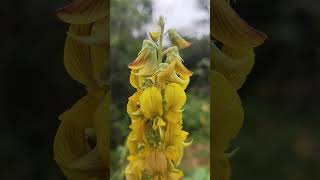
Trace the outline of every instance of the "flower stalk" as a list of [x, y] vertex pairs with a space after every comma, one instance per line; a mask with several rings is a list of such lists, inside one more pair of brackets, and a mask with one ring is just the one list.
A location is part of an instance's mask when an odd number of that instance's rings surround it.
[[[158, 23], [158, 30], [149, 33], [152, 40], [144, 40], [142, 48], [137, 58], [127, 66], [131, 69], [130, 81], [131, 85], [137, 90], [129, 99], [127, 106], [127, 112], [131, 119], [130, 132], [127, 139], [127, 146], [130, 154], [127, 158], [129, 162], [125, 169], [125, 173], [126, 179], [132, 180], [149, 179], [161, 179], [177, 180], [183, 178], [183, 173], [178, 168], [183, 156], [183, 149], [192, 143], [185, 143], [189, 133], [182, 129], [182, 110], [186, 100], [186, 93], [184, 91], [189, 83], [192, 73], [183, 65], [183, 61], [178, 52], [178, 48], [184, 48], [175, 43], [181, 41], [188, 42], [180, 37], [175, 41], [171, 41], [173, 46], [163, 51], [164, 25], [165, 25], [163, 17], [160, 17]], [[163, 55], [166, 55], [165, 61], [163, 62]]]

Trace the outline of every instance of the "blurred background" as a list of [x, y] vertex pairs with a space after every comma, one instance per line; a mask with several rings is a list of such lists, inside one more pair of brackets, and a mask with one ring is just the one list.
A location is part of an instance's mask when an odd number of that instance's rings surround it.
[[[113, 101], [111, 119], [111, 171], [112, 179], [117, 179], [122, 176], [125, 167], [127, 163], [126, 158], [127, 154], [125, 146], [126, 138], [129, 132], [130, 119], [126, 112], [126, 107], [128, 99], [136, 90], [129, 84], [130, 69], [126, 66], [136, 58], [141, 48], [144, 39], [150, 39], [147, 32], [155, 30], [155, 25], [160, 15], [164, 16], [166, 22], [165, 29], [174, 28], [186, 39], [192, 43], [192, 46], [181, 51], [180, 54], [183, 59], [186, 67], [194, 72], [187, 90], [187, 101], [183, 115], [184, 129], [190, 133], [190, 138], [194, 139], [192, 145], [186, 148], [184, 158], [180, 168], [185, 172], [185, 179], [194, 179], [205, 180], [209, 179], [210, 149], [210, 134], [208, 80], [209, 56], [209, 35], [210, 29], [209, 22], [209, 0], [177, 0], [173, 1], [169, 0], [111, 0], [111, 23], [110, 28], [112, 79], [112, 97]], [[165, 46], [170, 45], [166, 36], [165, 42]]]
[[247, 81], [240, 90], [240, 94], [245, 111], [245, 123], [234, 143], [241, 148], [232, 159], [232, 180], [311, 180], [320, 179], [320, 117], [319, 113], [320, 71], [320, 55], [319, 36], [320, 28], [319, 24], [320, 16], [320, 2], [309, 0], [304, 1], [294, 0], [270, 1], [260, 1], [240, 0], [232, 3], [233, 8], [251, 25], [264, 32], [268, 35], [267, 41], [261, 46], [256, 49], [256, 63]]

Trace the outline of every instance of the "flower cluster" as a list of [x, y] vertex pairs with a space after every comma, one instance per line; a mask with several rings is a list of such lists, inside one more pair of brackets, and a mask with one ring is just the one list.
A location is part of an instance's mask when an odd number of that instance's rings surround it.
[[254, 48], [263, 43], [266, 37], [263, 33], [257, 31], [240, 18], [236, 12], [232, 9], [226, 0], [211, 0], [211, 37], [215, 40], [212, 44], [211, 51], [212, 51], [211, 58], [210, 74], [211, 94], [210, 111], [212, 124], [211, 143], [211, 147], [213, 154], [211, 158], [213, 174], [214, 179], [222, 180], [226, 180], [230, 178], [230, 171], [229, 158], [234, 154], [235, 150], [230, 153], [226, 153], [229, 148], [230, 141], [235, 137], [242, 126], [244, 118], [244, 114], [240, 99], [238, 95], [237, 90], [241, 88], [251, 70], [254, 63]]
[[[190, 43], [183, 39], [173, 28], [168, 31], [171, 41], [175, 46], [167, 48], [164, 52], [162, 49], [162, 43], [164, 24], [163, 18], [161, 16], [158, 23], [159, 31], [149, 32], [152, 40], [144, 40], [141, 51], [139, 53], [137, 58], [128, 66], [131, 70], [130, 83], [137, 91], [130, 97], [127, 106], [127, 112], [131, 119], [130, 129], [132, 130], [128, 136], [127, 144], [130, 154], [127, 158], [129, 162], [125, 170], [126, 179], [131, 180], [149, 179], [162, 180], [177, 180], [183, 178], [183, 173], [176, 168], [180, 163], [183, 156], [184, 147], [190, 144], [185, 142], [187, 138], [188, 133], [182, 129], [182, 115], [183, 107], [186, 101], [186, 93], [184, 91], [189, 83], [192, 72], [187, 69], [183, 64], [183, 60], [180, 56], [178, 50], [190, 46]], [[165, 62], [162, 64], [162, 56], [165, 55]]]
[[54, 142], [54, 156], [55, 160], [68, 179], [87, 180], [100, 178], [105, 179], [109, 177], [109, 172], [108, 167], [109, 159], [108, 108], [109, 104], [108, 65], [107, 57], [109, 53], [108, 48], [108, 38], [109, 34], [107, 30], [108, 14], [108, 1], [104, 0], [90, 0], [84, 1], [80, 0], [76, 0], [64, 7], [58, 10], [57, 14], [62, 21], [70, 24], [64, 50], [64, 64], [69, 75], [74, 79], [86, 87], [87, 94], [79, 100], [68, 110], [58, 117], [61, 121]]

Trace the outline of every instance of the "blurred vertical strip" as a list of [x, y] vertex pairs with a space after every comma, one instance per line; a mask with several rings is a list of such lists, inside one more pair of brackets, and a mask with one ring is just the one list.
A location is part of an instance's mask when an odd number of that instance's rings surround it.
[[211, 167], [213, 179], [226, 180], [230, 179], [231, 173], [229, 158], [235, 154], [238, 149], [230, 146], [230, 142], [236, 137], [243, 124], [244, 118], [244, 112], [238, 92], [246, 80], [246, 77], [250, 72], [254, 64], [254, 48], [262, 44], [266, 38], [265, 34], [256, 30], [250, 26], [234, 11], [226, 0], [211, 0], [211, 23], [210, 27], [211, 31], [211, 51], [210, 74], [211, 96], [210, 95], [211, 134]]
[[55, 160], [68, 179], [86, 180], [93, 179], [109, 179], [109, 146], [110, 142], [109, 127], [110, 80], [109, 57], [110, 51], [109, 38], [110, 2], [105, 0], [75, 0], [57, 11], [58, 17], [64, 22], [70, 24], [65, 44], [64, 55], [64, 64], [67, 71], [72, 78], [77, 81], [85, 87], [87, 94], [79, 100], [69, 109], [59, 116], [61, 122], [56, 135], [54, 143], [54, 156]]

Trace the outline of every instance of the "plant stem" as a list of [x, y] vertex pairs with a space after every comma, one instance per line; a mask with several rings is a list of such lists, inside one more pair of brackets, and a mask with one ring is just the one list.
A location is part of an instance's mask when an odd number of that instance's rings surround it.
[[159, 42], [158, 53], [158, 64], [162, 63], [163, 51], [163, 40], [164, 26], [163, 17], [160, 17], [159, 21], [158, 25], [159, 24], [161, 29], [160, 32]]

